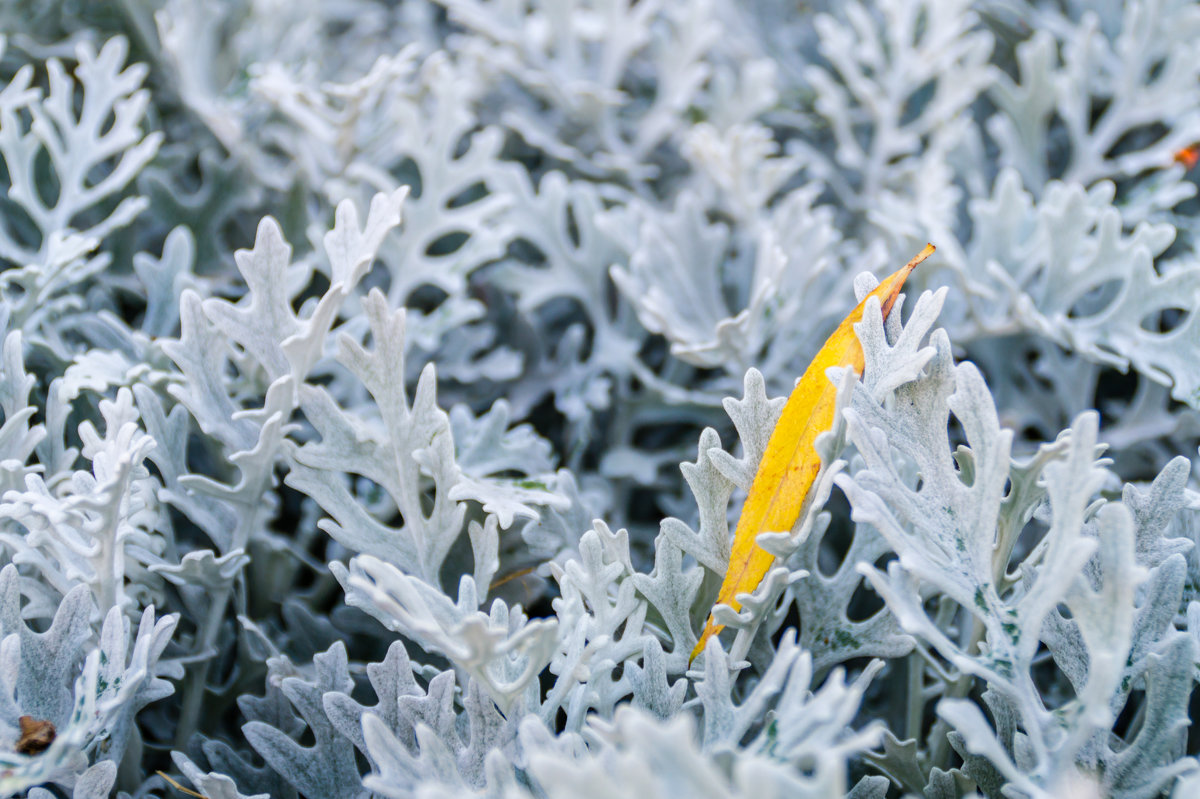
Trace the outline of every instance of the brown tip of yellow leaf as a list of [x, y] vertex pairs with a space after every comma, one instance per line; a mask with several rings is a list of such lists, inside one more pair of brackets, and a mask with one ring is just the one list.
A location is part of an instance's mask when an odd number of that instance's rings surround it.
[[922, 250], [911, 259], [905, 266], [902, 271], [903, 276], [906, 278], [911, 271], [918, 265], [924, 261], [935, 252], [936, 248], [933, 244], [927, 243]]
[[937, 248], [928, 242], [923, 249], [893, 275], [888, 277], [885, 281], [891, 287], [882, 298], [881, 309], [882, 314], [886, 319], [897, 298], [899, 291], [899, 287], [903, 285], [914, 268], [928, 258]]

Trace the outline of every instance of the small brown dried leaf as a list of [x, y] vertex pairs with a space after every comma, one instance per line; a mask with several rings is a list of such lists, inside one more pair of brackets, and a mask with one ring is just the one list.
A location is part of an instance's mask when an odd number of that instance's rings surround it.
[[16, 752], [27, 755], [35, 755], [47, 750], [56, 737], [56, 729], [54, 724], [47, 720], [39, 720], [27, 715], [21, 715], [18, 720], [20, 735], [15, 747]]

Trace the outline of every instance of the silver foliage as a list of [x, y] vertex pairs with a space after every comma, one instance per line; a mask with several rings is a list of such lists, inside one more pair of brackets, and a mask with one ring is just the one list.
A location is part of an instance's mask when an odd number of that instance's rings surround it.
[[[1200, 8], [1190, 1], [865, 0], [837, 3], [623, 0], [168, 0], [154, 4], [8, 4], [0, 13], [0, 679], [0, 796], [167, 796], [176, 781], [208, 797], [850, 797], [1191, 796], [1200, 773], [1188, 712], [1200, 666], [1200, 495], [1193, 472], [1200, 438], [1200, 272], [1196, 180], [1181, 149], [1200, 142]], [[852, 304], [929, 239], [939, 246], [885, 321], [872, 299], [857, 329], [866, 369], [831, 369], [836, 421], [816, 444], [823, 466], [796, 527], [757, 538], [777, 559], [759, 586], [712, 613], [727, 629], [689, 660], [726, 570], [734, 524], [793, 382]], [[24, 718], [54, 724], [53, 740], [21, 740]]]

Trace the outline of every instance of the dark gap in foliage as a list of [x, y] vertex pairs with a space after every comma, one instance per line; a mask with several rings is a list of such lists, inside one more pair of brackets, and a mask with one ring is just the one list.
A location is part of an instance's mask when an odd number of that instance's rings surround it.
[[1060, 429], [1071, 422], [1065, 415], [1059, 412], [1055, 385], [1046, 374], [1055, 362], [1045, 348], [1054, 348], [1056, 354], [1064, 352], [1055, 345], [1045, 341], [1039, 342], [1024, 334], [993, 338], [972, 347], [963, 359], [969, 358], [980, 370], [994, 395], [1001, 426], [1015, 431], [1014, 454], [1020, 457], [1031, 453], [1038, 444], [1055, 438]]
[[[867, 580], [863, 579], [858, 584], [846, 608], [846, 617], [853, 622], [862, 622], [872, 617], [884, 608], [884, 602]], [[889, 552], [876, 560], [873, 566], [886, 574], [888, 564], [897, 558], [894, 552]]]
[[544, 331], [544, 343], [548, 351], [556, 352], [569, 331], [576, 328], [582, 331], [582, 338], [578, 354], [581, 362], [590, 359], [593, 344], [594, 330], [589, 320], [587, 312], [577, 299], [558, 296], [542, 304], [535, 313], [536, 319], [541, 323], [539, 327]]
[[1034, 442], [1043, 440], [1047, 437], [1045, 427], [1032, 424], [1029, 424], [1022, 428], [1016, 437], [1018, 440], [1030, 442]]
[[423, 253], [427, 256], [434, 257], [449, 255], [460, 249], [470, 237], [470, 233], [463, 231], [453, 231], [440, 236], [428, 245]]
[[[431, 515], [433, 511], [435, 498], [427, 483], [427, 479], [422, 479], [422, 485], [423, 489], [419, 497], [420, 508], [418, 512], [427, 517]], [[388, 523], [392, 526], [401, 526], [404, 522], [402, 515], [397, 509], [396, 513]], [[449, 591], [454, 592], [453, 587]], [[390, 496], [387, 501], [390, 501]]]
[[637, 356], [651, 371], [657, 373], [661, 371], [671, 357], [669, 353], [669, 346], [665, 338], [659, 334], [650, 334], [644, 339]]
[[223, 474], [225, 461], [219, 458], [221, 453], [210, 450], [211, 440], [193, 426], [189, 433], [185, 450], [186, 458], [186, 467], [189, 473], [211, 476], [217, 476]]
[[[969, 616], [959, 604], [945, 595], [939, 594], [932, 594], [922, 600], [922, 609], [925, 614], [932, 619], [937, 619], [943, 606], [950, 608], [947, 612], [952, 620], [957, 619], [960, 623], [963, 618], [967, 618], [969, 624]], [[936, 661], [940, 663], [949, 670], [948, 665], [934, 650], [930, 649]], [[948, 633], [951, 637], [957, 635], [958, 624], [953, 622]]]
[[314, 303], [322, 298], [328, 291], [331, 284], [329, 275], [319, 270], [313, 270], [308, 283], [291, 302], [292, 310], [303, 318], [311, 315], [311, 308], [305, 309], [306, 303]]
[[316, 746], [316, 738], [310, 726], [305, 724], [302, 731], [298, 735], [293, 736], [293, 740], [302, 747], [307, 748], [311, 748]]
[[[9, 198], [12, 180], [10, 171], [6, 161], [0, 157], [0, 218], [3, 228], [16, 243], [23, 247], [36, 249], [40, 242], [41, 234], [23, 206]], [[5, 290], [12, 292], [15, 288], [11, 286]], [[57, 185], [57, 174], [54, 177]]]
[[[952, 413], [948, 416], [947, 427], [947, 433], [950, 449], [955, 466], [955, 473], [957, 477], [964, 486], [970, 487], [974, 484], [975, 468], [965, 431], [959, 419]], [[917, 490], [919, 490], [922, 483], [920, 475], [918, 477]]]
[[285, 149], [280, 142], [271, 138], [261, 139], [260, 149], [263, 159], [263, 163], [271, 165], [275, 169], [286, 172], [292, 164], [292, 154]]
[[804, 623], [804, 619], [800, 616], [799, 607], [796, 602], [787, 602], [787, 607], [782, 621], [776, 631], [771, 637], [771, 643], [773, 648], [777, 649], [780, 642], [788, 630], [801, 630]]
[[[531, 181], [536, 186], [551, 167], [549, 156], [541, 149], [530, 145], [518, 134], [510, 130], [504, 130], [505, 138], [499, 154], [499, 160], [506, 162], [514, 162], [529, 171]], [[484, 106], [480, 110], [485, 113], [494, 110]], [[511, 84], [511, 80], [503, 77], [500, 82]]]
[[583, 470], [599, 470], [604, 454], [603, 445], [610, 440], [606, 434], [612, 424], [612, 411], [597, 411], [585, 415], [580, 419], [567, 419], [566, 429], [565, 452], [561, 463], [574, 471]]
[[1049, 116], [1047, 124], [1046, 142], [1047, 146], [1041, 162], [1046, 168], [1046, 177], [1052, 179], [1062, 177], [1067, 167], [1072, 161], [1073, 154], [1071, 141], [1066, 124], [1057, 111], [1053, 111]]
[[[318, 387], [329, 387], [333, 382], [335, 377], [334, 370], [330, 369], [329, 371], [317, 372], [310, 372], [304, 381], [308, 385]], [[293, 412], [297, 415], [291, 420], [294, 422], [306, 422], [302, 406]], [[339, 363], [334, 369], [340, 367]]]
[[[858, 729], [876, 719], [884, 721], [889, 729], [895, 731], [898, 738], [904, 739], [905, 706], [903, 702], [895, 702], [895, 697], [907, 694], [909, 660], [905, 658], [889, 659], [885, 666], [871, 682], [865, 692], [862, 705], [850, 727]], [[877, 769], [859, 758], [853, 758], [849, 764], [852, 784], [866, 774], [880, 774]], [[871, 657], [860, 661], [865, 665], [871, 662]], [[852, 659], [851, 663], [860, 662]], [[876, 750], [883, 750], [880, 745]]]
[[146, 307], [146, 299], [139, 287], [127, 284], [117, 287], [114, 280], [114, 288], [108, 298], [112, 305], [111, 311], [121, 320], [132, 327], [140, 326]]
[[[113, 172], [116, 163], [112, 158], [92, 165], [83, 177], [82, 184], [87, 188], [92, 188], [98, 185]], [[107, 203], [101, 203], [102, 206], [111, 204], [115, 208], [115, 201], [111, 200]]]
[[[1200, 725], [1195, 722], [1196, 719], [1200, 719], [1200, 691], [1193, 690], [1189, 698], [1187, 718], [1193, 722], [1187, 727], [1187, 738], [1186, 749], [1187, 753], [1193, 755], [1200, 751]], [[1128, 701], [1127, 706], [1134, 703]]]
[[449, 295], [443, 288], [430, 284], [422, 284], [413, 289], [409, 294], [404, 303], [407, 308], [413, 309], [427, 315], [432, 313], [448, 299]]
[[565, 225], [565, 231], [573, 249], [579, 249], [582, 242], [581, 235], [575, 209], [573, 203], [569, 202], [564, 204], [565, 217], [564, 221]]
[[52, 208], [58, 204], [61, 194], [62, 188], [58, 173], [55, 169], [48, 153], [45, 149], [40, 148], [35, 151], [32, 166], [33, 184], [31, 188], [36, 194], [42, 204]]
[[364, 753], [356, 747], [353, 747], [352, 750], [357, 772], [362, 775], [367, 775], [372, 773], [372, 767], [370, 761]]
[[[162, 179], [169, 179], [172, 187], [179, 191], [183, 195], [195, 195], [207, 188], [205, 181], [206, 177], [200, 154], [206, 151], [199, 150], [182, 158], [171, 150], [172, 166], [169, 176], [162, 174]], [[163, 160], [163, 154], [161, 150], [158, 159]]]
[[1069, 684], [1055, 662], [1044, 642], [1039, 642], [1030, 673], [1032, 680], [1037, 687], [1042, 700], [1049, 709], [1061, 707], [1075, 698], [1074, 693], [1069, 689]]
[[[663, 515], [657, 499], [657, 491], [651, 487], [638, 486], [629, 491], [628, 510], [628, 518], [625, 524], [632, 525], [640, 523], [650, 528], [656, 528]], [[631, 539], [631, 546], [635, 543]]]
[[603, 293], [603, 306], [607, 315], [614, 321], [616, 329], [620, 329], [619, 321], [625, 316], [625, 312], [630, 310], [627, 300], [610, 277], [605, 269], [606, 278], [602, 283], [600, 288]]
[[1112, 279], [1104, 282], [1092, 288], [1073, 304], [1068, 312], [1068, 317], [1075, 320], [1085, 319], [1105, 311], [1113, 302], [1124, 287], [1124, 280], [1118, 279]]
[[[1146, 700], [1145, 690], [1140, 689], [1130, 691], [1125, 704], [1118, 714], [1113, 726], [1113, 733], [1123, 738], [1134, 737], [1129, 735], [1136, 722], [1140, 726], [1139, 716], [1145, 710]], [[1196, 701], [1197, 693], [1193, 691], [1189, 707]]]
[[1092, 95], [1089, 99], [1089, 129], [1093, 131], [1112, 105], [1112, 98]]
[[1134, 370], [1123, 372], [1113, 367], [1106, 367], [1100, 371], [1097, 381], [1094, 401], [1101, 418], [1100, 428], [1102, 432], [1106, 427], [1117, 423], [1136, 397], [1140, 381], [1144, 379]]
[[929, 79], [914, 91], [905, 99], [898, 124], [902, 127], [906, 126], [918, 119], [936, 92], [939, 80], [949, 80], [948, 76], [936, 76]]
[[[226, 217], [220, 227], [217, 234], [219, 250], [224, 251], [253, 247], [255, 237], [254, 230], [247, 215], [232, 214]], [[229, 266], [223, 260], [210, 264], [196, 263], [196, 273], [204, 275], [215, 274], [223, 276]]]
[[390, 173], [396, 180], [398, 185], [410, 187], [410, 200], [415, 200], [421, 198], [423, 189], [423, 182], [420, 168], [414, 159], [406, 156], [395, 166], [391, 168]]
[[844, 563], [855, 534], [855, 524], [850, 517], [851, 509], [849, 501], [840, 488], [834, 487], [824, 509], [830, 513], [830, 522], [820, 541], [817, 559], [818, 570], [823, 576], [832, 577]]
[[358, 283], [357, 290], [360, 295], [365, 297], [374, 289], [378, 289], [386, 295], [390, 294], [393, 274], [384, 262], [376, 257]]
[[[553, 601], [555, 597], [548, 592], [540, 596], [524, 608], [526, 615], [531, 618], [553, 618], [557, 616], [553, 606]], [[552, 675], [548, 682], [545, 682], [548, 672], [543, 672], [541, 678], [543, 681], [543, 693], [553, 686], [554, 680]], [[554, 594], [558, 593], [555, 587]]]
[[[299, 445], [313, 441], [320, 440], [321, 437], [311, 423], [302, 406], [295, 409], [289, 422], [295, 427], [289, 434], [289, 439]], [[315, 387], [327, 388], [334, 379], [334, 369], [329, 372], [311, 377], [306, 382]]]
[[959, 446], [970, 446], [964, 429], [960, 421], [954, 414], [949, 414], [947, 423], [949, 446], [952, 451]]
[[[515, 261], [530, 265], [544, 265], [547, 260], [545, 253], [534, 243], [524, 237], [516, 236], [507, 244], [505, 256], [500, 261]], [[472, 273], [472, 280], [480, 278], [482, 270], [490, 270], [490, 266], [484, 266]]]
[[660, 449], [674, 442], [698, 437], [700, 432], [695, 424], [683, 422], [672, 422], [655, 419], [653, 423], [638, 426], [633, 433], [631, 445], [637, 449], [652, 450]]
[[1150, 313], [1140, 321], [1140, 327], [1150, 333], [1166, 334], [1175, 330], [1185, 322], [1189, 314], [1189, 310], [1182, 307], [1168, 307]]
[[470, 148], [474, 137], [479, 129], [473, 129], [465, 132], [454, 142], [454, 146], [451, 154], [451, 158], [456, 160], [461, 158], [466, 155]]
[[911, 35], [908, 41], [915, 47], [921, 44], [928, 30], [929, 24], [929, 11], [927, 6], [922, 5], [917, 8], [915, 18], [913, 21]]
[[[849, 658], [839, 663], [840, 667], [844, 670], [846, 682], [850, 682], [857, 678], [867, 668], [878, 658], [867, 655], [863, 656]], [[887, 675], [888, 667], [886, 667], [872, 682], [872, 686], [882, 687], [884, 683], [881, 678]], [[870, 703], [864, 701], [864, 708]], [[820, 681], [822, 685], [824, 681]]]
[[1159, 57], [1153, 60], [1147, 69], [1145, 75], [1145, 83], [1149, 84], [1157, 81], [1162, 75], [1166, 67], [1167, 59]]
[[567, 453], [567, 427], [565, 417], [558, 411], [553, 394], [547, 392], [530, 411], [526, 420], [533, 425], [539, 434], [553, 445], [556, 456], [559, 461], [563, 461]]
[[1027, 557], [1042, 539], [1048, 530], [1048, 526], [1045, 520], [1038, 518], [1036, 514], [1034, 518], [1030, 519], [1022, 528], [1019, 534], [1010, 559], [1010, 564], [1019, 563]]
[[1169, 133], [1169, 128], [1160, 121], [1156, 121], [1147, 124], [1136, 126], [1123, 133], [1104, 155], [1108, 158], [1115, 158], [1133, 152], [1137, 152], [1151, 147]]
[[[652, 172], [647, 179], [647, 186], [655, 197], [669, 197], [676, 196], [688, 182], [691, 177], [690, 166], [670, 139], [666, 137], [647, 155], [647, 162], [652, 165], [647, 171]], [[693, 106], [689, 106], [686, 112], [691, 118], [698, 109]], [[607, 208], [614, 203], [606, 203]]]
[[487, 196], [488, 192], [486, 184], [482, 181], [477, 181], [469, 186], [465, 189], [449, 198], [445, 204], [446, 209], [456, 209], [473, 203]]

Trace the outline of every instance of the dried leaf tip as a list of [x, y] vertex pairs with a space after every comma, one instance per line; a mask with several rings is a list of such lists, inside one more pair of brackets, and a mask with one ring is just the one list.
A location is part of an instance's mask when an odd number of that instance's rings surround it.
[[54, 724], [47, 720], [40, 720], [28, 715], [23, 715], [18, 718], [19, 732], [19, 738], [14, 747], [16, 752], [27, 755], [34, 755], [39, 754], [49, 748], [56, 736], [56, 729]]
[[[754, 591], [773, 563], [774, 556], [757, 546], [757, 535], [766, 532], [791, 532], [806, 505], [809, 492], [821, 468], [820, 457], [815, 448], [816, 437], [833, 426], [837, 389], [826, 375], [826, 369], [836, 366], [850, 367], [861, 374], [865, 358], [853, 326], [862, 319], [867, 299], [876, 296], [886, 319], [910, 272], [936, 250], [932, 244], [928, 244], [905, 265], [882, 281], [842, 322], [817, 353], [793, 390], [773, 431], [747, 496], [733, 539], [728, 566], [716, 602], [738, 610], [741, 606], [737, 596]], [[702, 651], [708, 640], [722, 629], [710, 613], [704, 629], [689, 658], [689, 664]]]
[[1173, 161], [1184, 165], [1186, 170], [1190, 170], [1195, 167], [1200, 160], [1200, 143], [1196, 143], [1178, 150], [1173, 157]]
[[205, 795], [189, 789], [185, 787], [161, 770], [154, 772], [162, 778], [174, 788], [188, 796], [195, 797], [199, 799], [209, 799]]

